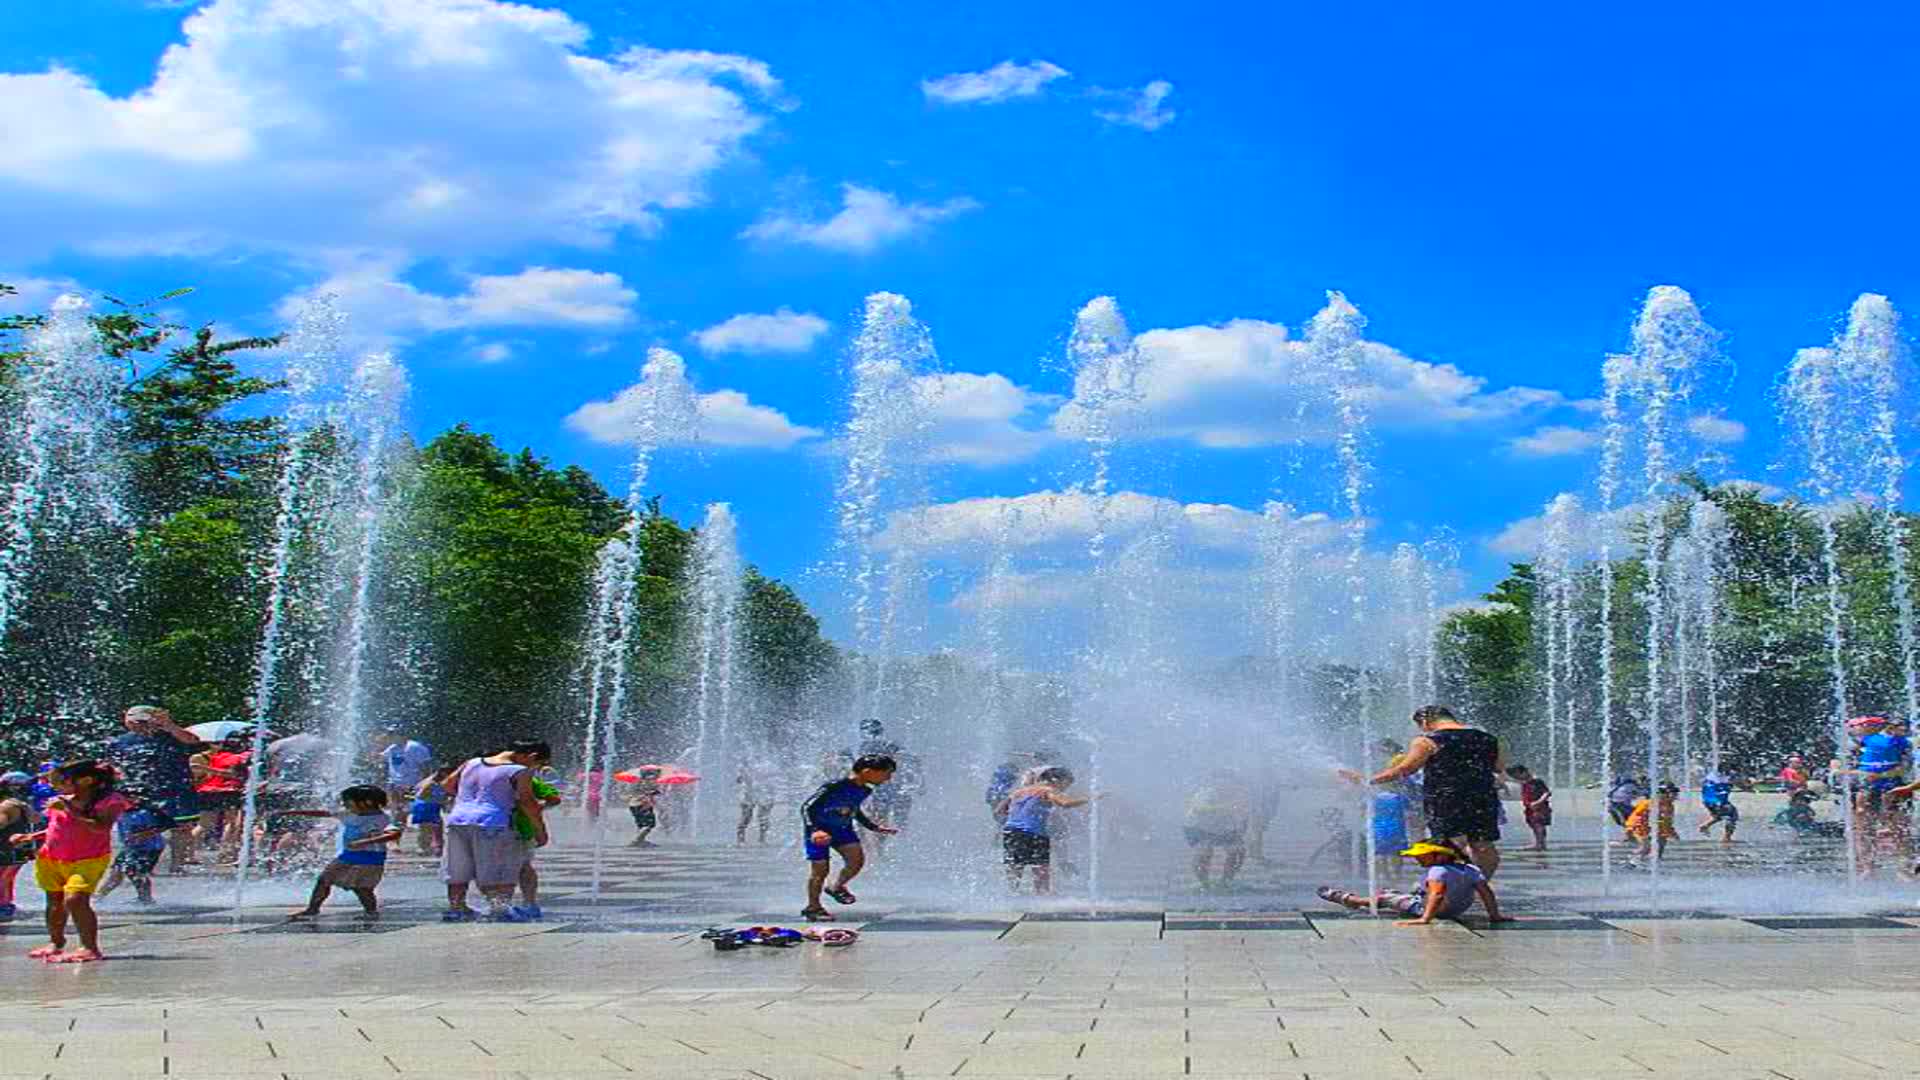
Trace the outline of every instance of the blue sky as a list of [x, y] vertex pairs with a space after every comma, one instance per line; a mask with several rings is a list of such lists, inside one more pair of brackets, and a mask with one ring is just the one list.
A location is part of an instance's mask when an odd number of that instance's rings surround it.
[[[712, 406], [723, 445], [666, 454], [653, 485], [686, 518], [714, 498], [735, 503], [748, 558], [824, 600], [830, 585], [803, 572], [828, 556], [835, 458], [826, 437], [844, 417], [841, 356], [865, 294], [884, 289], [910, 296], [950, 371], [1001, 377], [954, 383], [935, 496], [950, 501], [1063, 487], [1085, 477], [1083, 454], [1047, 426], [1070, 384], [1057, 363], [1075, 309], [1098, 294], [1117, 296], [1136, 333], [1159, 329], [1169, 385], [1194, 390], [1118, 452], [1118, 486], [1176, 500], [1259, 508], [1285, 456], [1277, 445], [1218, 446], [1261, 412], [1258, 333], [1226, 345], [1195, 329], [1251, 319], [1301, 328], [1333, 288], [1345, 291], [1397, 358], [1384, 365], [1371, 506], [1379, 546], [1453, 529], [1471, 588], [1490, 584], [1512, 552], [1495, 539], [1557, 492], [1591, 487], [1590, 412], [1603, 353], [1620, 349], [1645, 291], [1668, 282], [1691, 290], [1737, 368], [1717, 434], [1731, 474], [1768, 480], [1780, 453], [1769, 393], [1794, 348], [1823, 343], [1858, 292], [1914, 297], [1912, 13], [1891, 5], [1772, 11], [1750, 5], [1614, 5], [1581, 14], [1529, 6], [1036, 4], [571, 3], [518, 7], [482, 0], [67, 1], [11, 9], [0, 49], [0, 116], [8, 116], [0, 201], [10, 245], [0, 272], [38, 300], [71, 285], [129, 295], [197, 285], [184, 311], [243, 332], [276, 329], [298, 296], [321, 286], [341, 293], [368, 344], [396, 348], [416, 382], [412, 427], [423, 436], [467, 419], [513, 446], [588, 465], [619, 491], [627, 453], [567, 418], [631, 383], [648, 345], [677, 349]], [[1334, 510], [1332, 483], [1315, 474], [1289, 490], [1301, 510]]]

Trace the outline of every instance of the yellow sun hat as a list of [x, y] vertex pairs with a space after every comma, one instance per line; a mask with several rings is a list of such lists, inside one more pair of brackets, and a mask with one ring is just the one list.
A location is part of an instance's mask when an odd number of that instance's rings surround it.
[[1400, 852], [1402, 856], [1415, 858], [1427, 855], [1447, 855], [1457, 857], [1458, 853], [1450, 846], [1425, 841], [1421, 841]]

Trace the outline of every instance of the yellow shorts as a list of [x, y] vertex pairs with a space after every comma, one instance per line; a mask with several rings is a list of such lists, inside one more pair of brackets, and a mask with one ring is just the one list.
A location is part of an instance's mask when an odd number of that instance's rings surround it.
[[35, 881], [41, 890], [49, 895], [58, 894], [93, 893], [111, 865], [111, 855], [84, 860], [62, 861], [41, 857], [35, 861]]

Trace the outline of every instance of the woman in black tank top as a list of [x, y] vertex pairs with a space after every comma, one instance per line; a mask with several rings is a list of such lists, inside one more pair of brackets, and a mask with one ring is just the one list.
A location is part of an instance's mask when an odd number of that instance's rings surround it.
[[1413, 722], [1422, 730], [1407, 751], [1369, 781], [1374, 784], [1389, 783], [1421, 771], [1424, 777], [1425, 803], [1430, 836], [1439, 841], [1464, 840], [1481, 871], [1491, 877], [1499, 865], [1499, 816], [1498, 776], [1503, 765], [1498, 739], [1488, 732], [1461, 724], [1445, 706], [1426, 706], [1414, 711]]

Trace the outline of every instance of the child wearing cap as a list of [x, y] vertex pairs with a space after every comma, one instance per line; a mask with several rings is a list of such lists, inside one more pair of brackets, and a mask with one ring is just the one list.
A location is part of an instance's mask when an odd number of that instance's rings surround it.
[[1458, 919], [1470, 909], [1477, 898], [1485, 908], [1490, 923], [1511, 922], [1511, 918], [1501, 914], [1496, 897], [1485, 875], [1474, 865], [1461, 859], [1459, 852], [1445, 844], [1422, 841], [1402, 851], [1401, 855], [1415, 860], [1424, 869], [1420, 893], [1379, 892], [1373, 899], [1324, 886], [1316, 892], [1323, 899], [1352, 910], [1376, 909], [1392, 911], [1406, 917], [1396, 922], [1397, 926], [1427, 925], [1438, 919]]
[[1656, 815], [1652, 799], [1642, 797], [1636, 801], [1625, 823], [1626, 834], [1636, 843], [1638, 856], [1644, 858], [1655, 850], [1655, 836], [1657, 830], [1657, 851], [1663, 857], [1668, 841], [1678, 837], [1675, 825], [1675, 801], [1679, 791], [1677, 785], [1667, 781], [1658, 787], [1657, 829], [1652, 825]]

